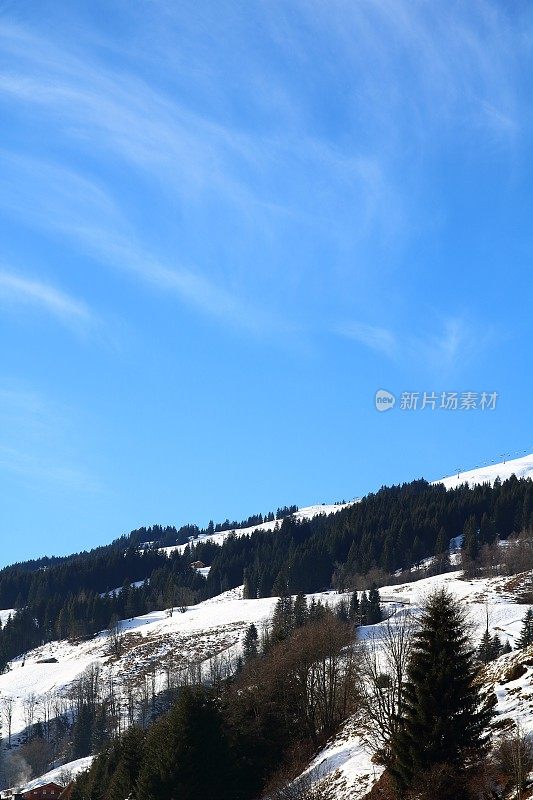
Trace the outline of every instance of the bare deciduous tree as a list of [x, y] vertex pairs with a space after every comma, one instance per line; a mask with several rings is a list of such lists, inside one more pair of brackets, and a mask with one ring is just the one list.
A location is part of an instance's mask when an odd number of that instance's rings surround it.
[[361, 686], [363, 711], [361, 718], [367, 742], [373, 750], [379, 752], [385, 763], [389, 755], [391, 739], [395, 733], [402, 710], [402, 689], [410, 653], [412, 640], [416, 625], [414, 618], [408, 611], [403, 610], [385, 621], [363, 642], [362, 653]]
[[13, 697], [5, 695], [1, 699], [1, 709], [2, 719], [7, 728], [8, 744], [8, 748], [11, 749], [11, 744], [12, 724], [15, 701]]
[[33, 726], [38, 703], [38, 698], [33, 692], [27, 695], [23, 701], [23, 713], [25, 728], [25, 738], [27, 743], [31, 739]]
[[497, 765], [508, 778], [510, 783], [509, 787], [516, 791], [516, 800], [522, 800], [527, 778], [533, 767], [533, 743], [524, 733], [519, 724], [511, 732], [505, 734], [495, 752], [495, 760]]

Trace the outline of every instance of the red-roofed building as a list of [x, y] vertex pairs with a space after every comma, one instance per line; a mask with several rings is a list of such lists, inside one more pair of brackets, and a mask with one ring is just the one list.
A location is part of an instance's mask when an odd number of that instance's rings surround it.
[[45, 784], [23, 792], [22, 795], [24, 800], [58, 800], [65, 788], [54, 782], [49, 783]]

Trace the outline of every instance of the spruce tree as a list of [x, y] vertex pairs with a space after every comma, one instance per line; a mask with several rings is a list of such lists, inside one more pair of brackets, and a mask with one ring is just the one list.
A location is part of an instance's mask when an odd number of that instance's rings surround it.
[[281, 641], [287, 638], [291, 633], [294, 627], [293, 601], [291, 595], [288, 594], [285, 587], [283, 593], [280, 595], [275, 607], [272, 622], [272, 635], [275, 641]]
[[295, 598], [293, 610], [295, 627], [301, 627], [306, 623], [308, 616], [307, 598], [303, 592], [299, 592]]
[[447, 536], [445, 528], [441, 526], [439, 533], [437, 537], [435, 548], [435, 556], [438, 557], [442, 556], [445, 552], [449, 550], [449, 537]]
[[454, 598], [444, 590], [439, 590], [429, 598], [422, 614], [420, 628], [414, 639], [403, 695], [403, 710], [397, 733], [392, 743], [393, 762], [391, 772], [402, 792], [429, 769], [438, 764], [448, 764], [460, 771], [470, 758], [482, 756], [488, 743], [487, 727], [491, 717], [491, 711], [480, 707], [480, 698], [475, 682], [476, 670], [474, 654], [469, 646], [464, 614]]
[[201, 689], [186, 689], [182, 690], [177, 703], [167, 716], [153, 726], [148, 733], [137, 784], [137, 800], [218, 800], [232, 800], [236, 795], [234, 783], [235, 774], [228, 741], [223, 728], [222, 717], [214, 699]]
[[491, 640], [491, 661], [499, 657], [503, 651], [503, 647], [499, 637], [496, 633]]
[[368, 625], [369, 605], [369, 601], [366, 592], [363, 592], [360, 603], [360, 616], [362, 625]]
[[258, 634], [256, 626], [252, 623], [251, 623], [246, 632], [243, 644], [243, 652], [245, 661], [247, 662], [257, 657], [258, 653]]
[[493, 650], [492, 641], [487, 627], [482, 637], [481, 642], [477, 651], [477, 656], [479, 660], [482, 664], [487, 664], [493, 660]]
[[527, 647], [533, 643], [533, 609], [529, 608], [524, 616], [521, 634], [516, 644], [517, 648], [523, 648]]
[[373, 584], [368, 597], [368, 601], [369, 603], [367, 619], [369, 624], [375, 624], [382, 621], [382, 613], [380, 603], [380, 598], [379, 591], [375, 585]]
[[475, 562], [479, 555], [479, 544], [476, 520], [472, 514], [465, 523], [463, 531], [464, 535], [463, 546], [463, 553], [467, 560], [471, 562]]
[[360, 623], [360, 609], [358, 595], [356, 591], [354, 591], [350, 598], [349, 617], [351, 622], [358, 624]]

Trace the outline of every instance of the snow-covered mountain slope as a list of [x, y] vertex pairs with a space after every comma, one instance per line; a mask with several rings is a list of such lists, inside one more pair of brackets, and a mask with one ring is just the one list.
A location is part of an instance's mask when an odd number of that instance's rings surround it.
[[[111, 676], [122, 689], [129, 683], [139, 685], [151, 670], [155, 669], [158, 688], [164, 688], [169, 662], [202, 663], [206, 669], [215, 656], [234, 656], [239, 652], [246, 627], [253, 621], [259, 629], [271, 616], [277, 598], [243, 600], [241, 589], [235, 589], [188, 609], [185, 613], [160, 611], [122, 622], [122, 652], [119, 659], [113, 654], [111, 636], [105, 632], [88, 641], [76, 643], [62, 642], [49, 644], [27, 654], [24, 664], [20, 658], [12, 662], [11, 670], [0, 677], [0, 694], [15, 698], [13, 737], [19, 736], [24, 727], [24, 700], [33, 693], [38, 699], [53, 691], [66, 696], [72, 683], [92, 664], [100, 665], [103, 683]], [[485, 628], [487, 611], [491, 635], [497, 632], [503, 642], [508, 639], [513, 645], [518, 636], [527, 606], [516, 604], [516, 597], [527, 577], [463, 580], [459, 571], [387, 588], [381, 593], [390, 609], [399, 617], [407, 609], [416, 615], [430, 591], [444, 585], [464, 605], [472, 622], [475, 642], [480, 639]], [[308, 770], [314, 779], [327, 780], [333, 784], [337, 800], [356, 800], [364, 795], [381, 773], [381, 768], [374, 763], [359, 734], [357, 717], [347, 721], [340, 734], [315, 757]], [[523, 685], [523, 702], [505, 688], [497, 691], [498, 700], [497, 713], [499, 717], [519, 717], [524, 729], [533, 733], [533, 715], [527, 703], [531, 701], [530, 689]], [[360, 638], [380, 637], [383, 625], [361, 627]], [[334, 592], [312, 595], [334, 606], [345, 597]], [[37, 663], [44, 658], [56, 658], [58, 663]]]
[[[190, 540], [191, 545], [209, 541], [221, 545], [230, 535], [240, 537], [251, 534], [259, 530], [269, 532], [273, 531], [282, 524], [282, 520], [275, 520], [244, 528], [232, 529], [225, 531], [212, 534], [202, 535]], [[318, 504], [302, 508], [290, 516], [296, 520], [304, 520], [311, 519], [321, 514], [328, 515], [336, 513], [340, 510], [349, 506], [359, 500], [354, 500], [347, 503], [325, 504]], [[163, 548], [161, 549], [168, 554], [175, 552], [183, 552], [188, 545], [184, 544]]]
[[[479, 484], [487, 482], [493, 484], [497, 477], [503, 481], [515, 474], [518, 478], [533, 477], [533, 453], [513, 459], [499, 462], [465, 471], [459, 471], [453, 475], [445, 477], [433, 483], [441, 483], [448, 489], [457, 487], [465, 483], [470, 485]], [[229, 530], [209, 535], [201, 535], [197, 538], [190, 541], [191, 545], [209, 541], [221, 545], [230, 535], [239, 537], [251, 534], [259, 530], [272, 532], [281, 525], [281, 521], [270, 521], [258, 525], [233, 530]], [[357, 503], [359, 498], [346, 503], [326, 504], [318, 504], [306, 507], [300, 509], [291, 516], [296, 520], [311, 519], [321, 514], [329, 515]], [[174, 552], [183, 552], [188, 545], [184, 544], [161, 549], [169, 555]]]
[[[9, 671], [0, 676], [0, 697], [12, 697], [14, 701], [12, 734], [15, 744], [25, 727], [24, 702], [32, 694], [39, 701], [51, 693], [67, 696], [70, 687], [91, 665], [100, 665], [102, 686], [111, 678], [124, 691], [128, 685], [139, 687], [149, 673], [155, 672], [157, 690], [163, 689], [166, 684], [169, 668], [176, 672], [189, 666], [201, 664], [208, 670], [211, 659], [221, 655], [229, 659], [239, 654], [244, 633], [252, 621], [259, 629], [272, 615], [277, 598], [242, 600], [242, 586], [196, 605], [188, 607], [184, 614], [177, 609], [152, 612], [146, 615], [122, 621], [120, 625], [120, 658], [114, 652], [113, 634], [105, 631], [86, 641], [71, 642], [67, 641], [52, 642], [29, 652], [11, 662]], [[310, 596], [324, 600], [337, 596], [332, 591]]]
[[[513, 647], [519, 635], [524, 615], [529, 606], [516, 604], [516, 596], [530, 576], [527, 574], [505, 578], [463, 580], [459, 571], [384, 589], [382, 595], [398, 603], [396, 614], [401, 615], [407, 609], [416, 616], [429, 593], [438, 588], [445, 586], [464, 606], [472, 626], [473, 643], [478, 643], [485, 630], [488, 612], [489, 634], [498, 634], [503, 644], [508, 639]], [[356, 716], [347, 721], [340, 732], [313, 760], [304, 774], [319, 782], [326, 783], [336, 800], [358, 800], [366, 794], [382, 773], [383, 768], [372, 761], [372, 754], [363, 741], [358, 720]], [[533, 651], [519, 651], [499, 658], [488, 667], [487, 686], [495, 689], [497, 704], [495, 710], [494, 727], [496, 732], [517, 721], [524, 733], [533, 735], [532, 687], [533, 667], [529, 666], [519, 679], [503, 686], [498, 683], [514, 662], [528, 661], [532, 664]], [[360, 638], [375, 637], [379, 643], [381, 624], [360, 628]]]
[[453, 475], [434, 482], [444, 484], [447, 489], [454, 488], [465, 483], [472, 485], [486, 483], [493, 484], [497, 477], [503, 481], [514, 475], [518, 478], [533, 478], [533, 454], [525, 455], [524, 453], [521, 457], [503, 461], [489, 465], [475, 468], [467, 471], [459, 471]]
[[[112, 679], [122, 692], [132, 685], [139, 687], [149, 674], [153, 674], [157, 690], [165, 687], [170, 669], [199, 665], [206, 669], [217, 657], [234, 658], [239, 653], [246, 628], [253, 621], [259, 629], [272, 615], [276, 599], [242, 600], [242, 589], [235, 589], [187, 609], [184, 614], [162, 610], [121, 622], [120, 655], [113, 648], [113, 635], [105, 631], [88, 640], [75, 642], [55, 642], [39, 648], [12, 662], [10, 671], [0, 676], [0, 696], [14, 698], [12, 736], [14, 743], [22, 735], [25, 725], [24, 703], [33, 695], [38, 702], [50, 694], [67, 697], [73, 685], [89, 666], [100, 666], [102, 684]], [[473, 622], [475, 639], [479, 640], [484, 630], [488, 610], [490, 631], [513, 645], [518, 635], [526, 606], [515, 603], [521, 580], [503, 578], [462, 580], [459, 571], [385, 589], [382, 594], [397, 614], [408, 608], [416, 614], [428, 594], [437, 587], [444, 585], [464, 604]], [[333, 782], [338, 800], [355, 800], [363, 796], [380, 774], [381, 768], [374, 763], [358, 732], [358, 723], [356, 718], [347, 721], [340, 734], [317, 755], [307, 771], [315, 778]], [[504, 480], [514, 474], [518, 477], [533, 477], [533, 455], [461, 473], [440, 481], [448, 488], [465, 483], [494, 482], [497, 476]], [[500, 717], [520, 718], [523, 728], [533, 734], [533, 714], [529, 705], [533, 698], [524, 682], [514, 694], [497, 686], [497, 712]], [[297, 519], [309, 519], [321, 514], [333, 514], [357, 501], [344, 504], [316, 505], [301, 509], [293, 515]], [[276, 521], [234, 531], [234, 536], [243, 536], [258, 530], [275, 531]], [[332, 591], [314, 596], [332, 605], [344, 598]], [[360, 629], [361, 638], [380, 635], [380, 625]], [[195, 541], [210, 539], [221, 544], [233, 531], [225, 531]], [[497, 664], [504, 665], [518, 654], [499, 658]], [[0, 611], [0, 621], [5, 622], [12, 610]], [[532, 668], [528, 667], [527, 682], [533, 679]], [[184, 545], [166, 550], [184, 549]]]

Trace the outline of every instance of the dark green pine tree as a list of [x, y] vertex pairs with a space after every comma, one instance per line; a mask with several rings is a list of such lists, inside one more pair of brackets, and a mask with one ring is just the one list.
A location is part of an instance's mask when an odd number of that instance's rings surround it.
[[463, 533], [464, 533], [463, 550], [464, 555], [468, 561], [475, 562], [479, 555], [479, 544], [476, 520], [472, 514], [467, 520], [464, 526]]
[[87, 703], [83, 703], [80, 708], [73, 730], [73, 741], [72, 745], [74, 758], [77, 759], [88, 756], [91, 751], [91, 746], [93, 733], [94, 717], [94, 713]]
[[379, 591], [375, 585], [373, 584], [368, 597], [368, 611], [367, 618], [368, 624], [375, 624], [382, 621], [382, 614], [380, 602], [380, 596]]
[[343, 599], [337, 605], [335, 609], [335, 615], [340, 621], [345, 623], [349, 622], [349, 605], [347, 601]]
[[527, 610], [523, 620], [522, 630], [519, 638], [516, 644], [517, 648], [523, 648], [527, 647], [533, 643], [533, 610], [531, 608]]
[[423, 545], [418, 535], [416, 535], [413, 542], [410, 559], [411, 561], [411, 566], [418, 567], [424, 556], [424, 552]]
[[245, 663], [256, 658], [258, 654], [258, 634], [256, 626], [252, 623], [251, 623], [246, 632], [243, 644], [243, 652]]
[[359, 602], [358, 595], [356, 591], [354, 591], [350, 598], [349, 615], [350, 621], [356, 624], [360, 624], [360, 607]]
[[487, 664], [494, 659], [493, 652], [493, 644], [487, 627], [484, 633], [477, 651], [477, 656], [479, 660], [482, 664]]
[[361, 597], [360, 606], [360, 613], [361, 625], [368, 625], [369, 609], [369, 601], [366, 592], [363, 592]]
[[493, 520], [492, 520], [485, 511], [482, 516], [480, 526], [480, 532], [479, 536], [482, 543], [490, 545], [494, 544], [496, 537], [496, 531]]
[[256, 599], [257, 594], [250, 575], [250, 570], [245, 567], [243, 575], [243, 599]]
[[304, 625], [308, 618], [308, 612], [307, 599], [304, 593], [299, 592], [295, 598], [293, 610], [294, 622], [295, 627], [300, 627]]
[[446, 532], [445, 528], [441, 525], [437, 538], [435, 548], [435, 556], [438, 557], [442, 556], [445, 552], [449, 551], [449, 537]]
[[507, 654], [512, 652], [512, 648], [510, 644], [509, 639], [507, 639], [501, 650], [501, 654]]
[[488, 743], [487, 728], [491, 718], [491, 710], [480, 707], [480, 697], [475, 683], [476, 667], [474, 654], [468, 645], [467, 624], [462, 610], [450, 594], [442, 589], [430, 597], [424, 609], [419, 630], [415, 637], [404, 690], [403, 711], [397, 734], [392, 743], [393, 762], [391, 772], [402, 792], [427, 770], [438, 764], [448, 764], [460, 771], [470, 759], [480, 758], [485, 751]]
[[177, 703], [166, 717], [151, 727], [147, 737], [136, 792], [137, 800], [218, 800], [232, 800], [236, 796], [235, 775], [230, 749], [222, 724], [222, 718], [215, 701], [203, 689], [182, 689]]
[[498, 635], [496, 634], [492, 637], [491, 644], [491, 656], [492, 656], [491, 660], [498, 658], [502, 654], [503, 648], [501, 641]]
[[120, 756], [117, 766], [111, 778], [106, 795], [106, 800], [122, 800], [132, 796], [136, 785], [143, 754], [144, 735], [141, 729], [132, 725], [124, 734], [119, 745]]
[[280, 585], [281, 592], [275, 607], [272, 622], [272, 636], [275, 641], [281, 641], [287, 638], [291, 633], [294, 627], [293, 601], [291, 595], [289, 595], [285, 584]]

